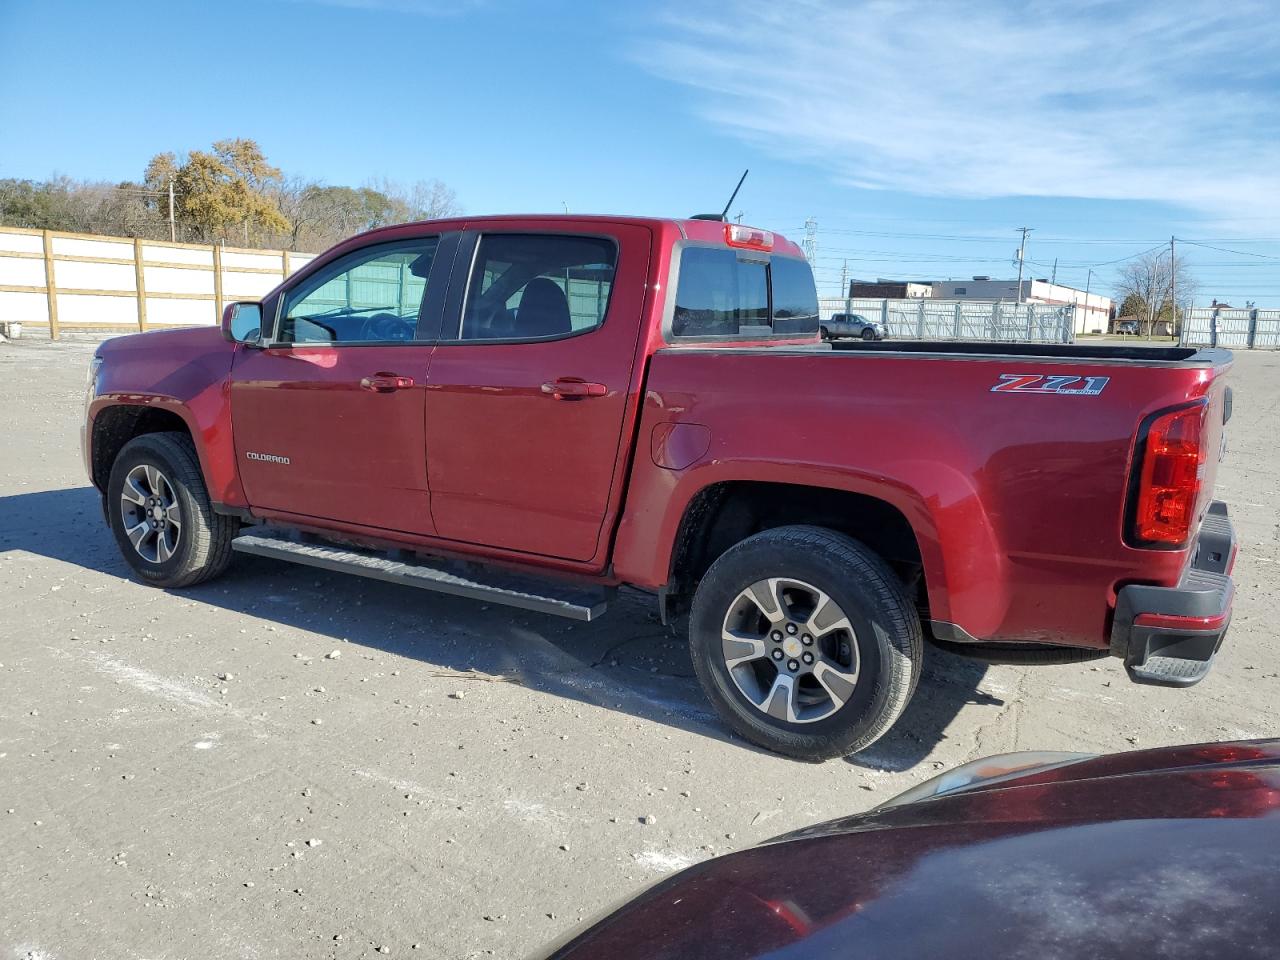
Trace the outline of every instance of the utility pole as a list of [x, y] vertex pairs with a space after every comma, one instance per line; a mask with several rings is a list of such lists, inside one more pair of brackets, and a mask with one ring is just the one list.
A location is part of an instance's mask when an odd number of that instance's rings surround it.
[[176, 242], [175, 202], [174, 179], [171, 177], [168, 184], [168, 215], [171, 237], [171, 242]]
[[804, 223], [805, 233], [804, 239], [802, 245], [806, 257], [811, 265], [815, 262], [816, 254], [816, 240], [817, 220], [813, 217], [808, 217]]
[[1084, 324], [1087, 328], [1087, 325], [1090, 313], [1089, 300], [1089, 294], [1091, 283], [1092, 269], [1089, 267], [1087, 278], [1085, 294], [1085, 305]]
[[1176, 295], [1176, 268], [1175, 237], [1171, 235], [1170, 245], [1171, 265], [1170, 288], [1170, 297], [1172, 305], [1172, 309], [1171, 330], [1176, 330], [1178, 325]]
[[1018, 254], [1017, 304], [1023, 303], [1023, 293], [1022, 286], [1025, 255], [1025, 249], [1027, 234], [1034, 229], [1024, 226], [1017, 229], [1021, 232], [1022, 237]]
[[848, 260], [844, 259], [842, 264], [841, 281], [841, 291], [840, 296], [846, 298], [849, 296], [848, 292], [849, 288], [848, 281]]
[[735, 217], [735, 223], [741, 224], [743, 219], [744, 213], [740, 210]]
[[1053, 268], [1051, 276], [1051, 284], [1056, 285], [1056, 274], [1058, 262], [1058, 258], [1055, 257]]

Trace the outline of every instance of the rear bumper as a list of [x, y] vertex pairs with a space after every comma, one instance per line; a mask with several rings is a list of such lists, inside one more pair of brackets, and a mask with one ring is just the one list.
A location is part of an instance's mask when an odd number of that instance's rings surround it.
[[1183, 687], [1195, 684], [1206, 676], [1230, 624], [1234, 587], [1231, 572], [1239, 545], [1224, 502], [1212, 502], [1198, 533], [1191, 562], [1176, 587], [1130, 585], [1119, 590], [1111, 638], [1111, 653], [1122, 658], [1131, 679], [1139, 683]]

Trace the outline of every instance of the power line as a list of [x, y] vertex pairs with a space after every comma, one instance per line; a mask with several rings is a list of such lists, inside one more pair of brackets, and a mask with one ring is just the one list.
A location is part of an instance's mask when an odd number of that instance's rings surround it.
[[1280, 260], [1280, 256], [1228, 249], [1193, 240], [1189, 240], [1184, 238], [1182, 242], [1209, 249], [1221, 252], [1266, 259]]

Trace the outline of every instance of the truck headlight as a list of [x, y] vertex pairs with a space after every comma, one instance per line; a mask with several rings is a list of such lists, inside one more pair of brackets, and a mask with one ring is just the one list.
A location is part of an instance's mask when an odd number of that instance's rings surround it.
[[95, 354], [91, 359], [86, 371], [85, 392], [85, 402], [86, 414], [89, 403], [97, 396], [97, 385], [98, 375], [103, 363], [103, 359]]

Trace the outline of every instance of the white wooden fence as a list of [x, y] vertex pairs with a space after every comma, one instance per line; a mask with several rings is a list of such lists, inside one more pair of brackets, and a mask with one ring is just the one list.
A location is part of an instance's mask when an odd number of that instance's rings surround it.
[[204, 245], [4, 227], [0, 227], [0, 324], [7, 328], [16, 323], [46, 331], [55, 340], [63, 330], [142, 330], [218, 323], [224, 302], [259, 298], [315, 256], [287, 251], [237, 248], [219, 245]]

